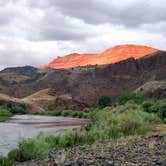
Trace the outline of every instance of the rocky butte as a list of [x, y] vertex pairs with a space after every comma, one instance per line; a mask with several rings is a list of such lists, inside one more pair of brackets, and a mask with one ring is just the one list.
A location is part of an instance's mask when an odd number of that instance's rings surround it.
[[59, 56], [51, 62], [43, 67], [41, 68], [47, 68], [62, 69], [66, 69], [75, 67], [79, 66], [96, 65], [100, 65], [116, 63], [117, 62], [128, 59], [128, 58], [133, 57], [134, 59], [138, 59], [147, 55], [152, 54], [160, 50], [151, 47], [140, 45], [128, 44], [124, 44], [126, 45], [118, 45], [108, 49], [98, 54], [87, 54], [89, 53], [84, 54], [74, 53], [61, 57]]

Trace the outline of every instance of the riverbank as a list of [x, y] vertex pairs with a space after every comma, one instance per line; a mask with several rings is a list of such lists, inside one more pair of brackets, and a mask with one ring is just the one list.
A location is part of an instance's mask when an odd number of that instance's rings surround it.
[[104, 166], [157, 166], [166, 166], [166, 134], [157, 135], [138, 137], [133, 137], [125, 139], [120, 139], [116, 141], [112, 141], [101, 143], [99, 142], [88, 145], [83, 145], [71, 147], [64, 150], [53, 151], [49, 153], [48, 158], [41, 160], [35, 160], [28, 162], [14, 165], [17, 166], [72, 166], [95, 166], [93, 165], [99, 166], [103, 165]]
[[118, 140], [122, 138], [126, 138], [127, 140], [132, 136], [137, 137], [145, 135], [150, 132], [154, 133], [154, 129], [159, 126], [163, 126], [164, 131], [166, 131], [165, 125], [166, 119], [165, 108], [165, 99], [161, 100], [149, 99], [144, 98], [139, 95], [132, 95], [121, 98], [119, 102], [114, 104], [114, 105], [102, 108], [100, 107], [89, 111], [85, 114], [91, 121], [84, 127], [56, 136], [40, 135], [33, 139], [25, 139], [20, 142], [15, 150], [11, 151], [7, 157], [0, 158], [0, 162], [4, 164], [1, 166], [8, 166], [13, 164], [17, 162], [21, 162], [28, 161], [36, 159], [43, 159], [48, 157], [52, 151], [61, 151], [62, 148], [64, 152], [62, 155], [62, 159], [65, 153], [66, 149], [71, 147], [84, 146], [91, 144], [97, 143], [97, 145], [102, 142], [108, 142], [112, 142], [112, 140]]
[[64, 117], [46, 116], [32, 115], [15, 115], [9, 118], [7, 122], [0, 123], [0, 154], [4, 156], [8, 156], [7, 155], [11, 150], [15, 149], [22, 138], [27, 139], [34, 138], [41, 133], [43, 133], [46, 135], [56, 135], [61, 134], [67, 131], [70, 131], [75, 128], [78, 128], [87, 124], [88, 122], [87, 120], [83, 119]]

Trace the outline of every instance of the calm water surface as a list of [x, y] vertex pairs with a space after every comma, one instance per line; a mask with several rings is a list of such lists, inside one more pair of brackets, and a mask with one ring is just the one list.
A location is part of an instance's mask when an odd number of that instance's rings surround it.
[[12, 117], [9, 121], [4, 123], [0, 123], [0, 154], [4, 156], [8, 154], [8, 152], [17, 147], [18, 143], [21, 138], [32, 138], [36, 136], [41, 132], [45, 133], [46, 134], [59, 134], [64, 132], [64, 131], [79, 127], [86, 124], [87, 122], [86, 120], [74, 118], [62, 117], [43, 116], [33, 115], [17, 115]]

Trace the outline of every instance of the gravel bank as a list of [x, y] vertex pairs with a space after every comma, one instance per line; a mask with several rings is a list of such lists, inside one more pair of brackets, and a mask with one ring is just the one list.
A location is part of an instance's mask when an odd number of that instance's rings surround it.
[[40, 160], [36, 160], [28, 162], [18, 164], [15, 166], [166, 166], [166, 135], [153, 135], [153, 136], [138, 138], [122, 139], [117, 141], [113, 141], [102, 143], [94, 143], [90, 145], [81, 145], [65, 149], [65, 150], [54, 151], [50, 152], [50, 153], [47, 159]]

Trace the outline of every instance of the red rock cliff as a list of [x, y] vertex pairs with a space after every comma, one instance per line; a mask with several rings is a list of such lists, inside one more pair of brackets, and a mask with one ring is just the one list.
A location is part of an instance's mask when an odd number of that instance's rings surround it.
[[67, 55], [63, 57], [58, 57], [50, 63], [49, 64], [44, 66], [44, 68], [54, 68], [56, 69], [65, 68], [65, 69], [79, 66], [96, 65], [96, 64], [99, 65], [115, 63], [129, 58], [132, 57], [136, 59], [138, 59], [142, 57], [153, 53], [158, 51], [160, 50], [151, 47], [139, 45], [127, 44], [125, 45], [119, 45], [108, 49], [98, 54], [81, 54], [75, 53]]

